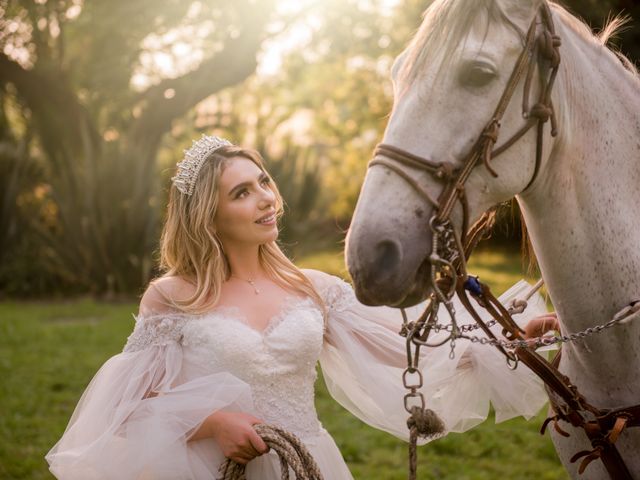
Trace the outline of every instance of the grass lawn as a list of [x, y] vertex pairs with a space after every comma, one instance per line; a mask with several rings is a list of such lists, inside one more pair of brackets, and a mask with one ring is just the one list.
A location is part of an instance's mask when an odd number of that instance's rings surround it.
[[[93, 375], [106, 359], [120, 351], [133, 325], [132, 313], [138, 311], [135, 304], [107, 304], [81, 299], [65, 303], [15, 302], [0, 302], [0, 465], [0, 479], [42, 479], [53, 478], [48, 472], [43, 456], [61, 435], [82, 392]], [[534, 421], [526, 422], [518, 419], [496, 425], [490, 420], [466, 434], [453, 434], [422, 447], [419, 452], [419, 477], [426, 479], [446, 478], [459, 480], [506, 479], [568, 479], [558, 461], [548, 436], [542, 437], [537, 433], [544, 416], [543, 411]], [[363, 424], [349, 414], [328, 396], [323, 382], [317, 384], [317, 406], [323, 424], [333, 435], [356, 479], [406, 479], [406, 444]], [[482, 252], [475, 258], [470, 269], [492, 285], [498, 295], [521, 276], [521, 268], [516, 255]], [[300, 265], [344, 275], [341, 254], [327, 253], [300, 259]]]

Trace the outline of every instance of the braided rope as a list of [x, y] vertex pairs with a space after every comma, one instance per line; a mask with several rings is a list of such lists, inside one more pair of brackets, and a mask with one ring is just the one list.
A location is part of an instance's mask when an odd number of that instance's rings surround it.
[[409, 459], [409, 480], [417, 480], [417, 441], [419, 437], [430, 439], [438, 438], [446, 434], [444, 423], [435, 412], [429, 409], [413, 406], [411, 409], [411, 415], [406, 422], [410, 432]]
[[[264, 424], [255, 424], [254, 428], [268, 446], [278, 454], [280, 462], [282, 480], [289, 480], [289, 469], [293, 471], [297, 480], [323, 480], [319, 467], [300, 439], [293, 434], [277, 426]], [[246, 480], [245, 465], [239, 464], [228, 458], [220, 467], [218, 480]]]

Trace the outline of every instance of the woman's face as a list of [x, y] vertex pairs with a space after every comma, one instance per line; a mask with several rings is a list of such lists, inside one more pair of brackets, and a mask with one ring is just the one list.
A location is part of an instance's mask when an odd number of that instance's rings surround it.
[[232, 244], [257, 245], [268, 243], [277, 239], [278, 234], [275, 203], [276, 197], [270, 186], [270, 179], [254, 162], [243, 157], [233, 157], [227, 161], [219, 179], [218, 189], [219, 193], [218, 207], [214, 221], [217, 234], [224, 246], [228, 246]]

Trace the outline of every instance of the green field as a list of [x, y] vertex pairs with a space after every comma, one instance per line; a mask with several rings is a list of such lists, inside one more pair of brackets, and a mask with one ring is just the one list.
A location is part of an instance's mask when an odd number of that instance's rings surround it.
[[[53, 478], [48, 472], [43, 456], [60, 436], [82, 391], [100, 365], [110, 356], [120, 351], [133, 325], [132, 313], [138, 311], [135, 303], [107, 304], [89, 300], [78, 299], [68, 302], [4, 302], [0, 304], [0, 479], [40, 479]], [[519, 419], [495, 425], [491, 419], [470, 432], [451, 435], [422, 447], [419, 452], [419, 478], [429, 479], [444, 478], [460, 480], [497, 479], [567, 479], [548, 437], [539, 436], [538, 429], [545, 415], [542, 411], [536, 420], [526, 422]], [[323, 424], [334, 436], [356, 479], [406, 479], [406, 444], [363, 424], [348, 413], [329, 397], [321, 380], [317, 384], [317, 406]], [[470, 268], [493, 286], [496, 293], [500, 293], [521, 276], [520, 262], [514, 254], [485, 253], [478, 254]], [[301, 259], [299, 264], [324, 270], [343, 275], [341, 254], [329, 253]]]

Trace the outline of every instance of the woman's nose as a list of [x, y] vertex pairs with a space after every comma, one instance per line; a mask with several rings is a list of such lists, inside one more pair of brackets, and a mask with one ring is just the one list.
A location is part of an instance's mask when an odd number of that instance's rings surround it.
[[268, 187], [263, 187], [262, 190], [261, 200], [261, 204], [265, 206], [273, 205], [275, 202], [275, 195], [273, 191]]

